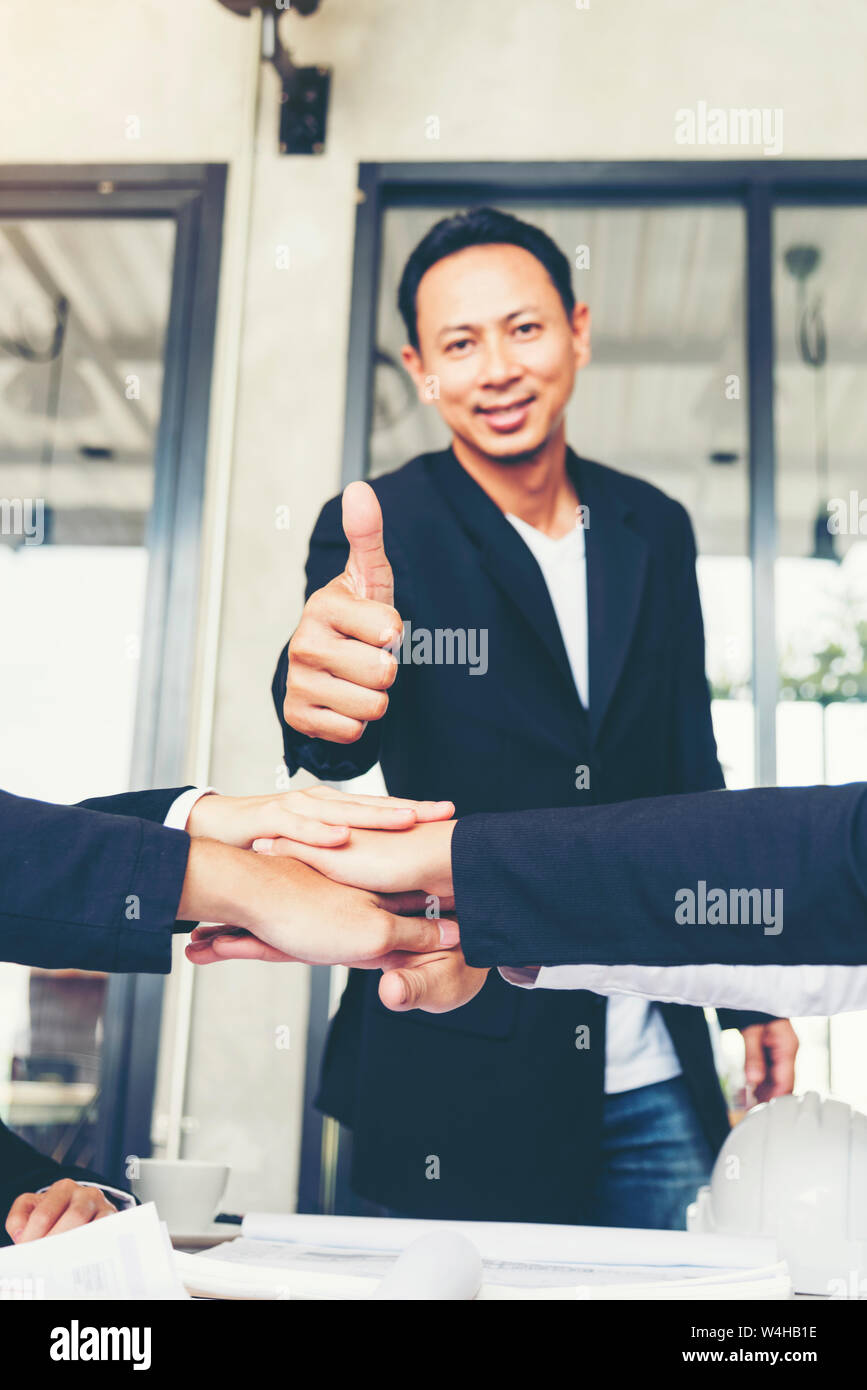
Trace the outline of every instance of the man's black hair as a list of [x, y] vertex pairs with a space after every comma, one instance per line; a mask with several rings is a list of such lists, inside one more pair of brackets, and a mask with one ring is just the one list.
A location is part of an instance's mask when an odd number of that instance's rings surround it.
[[442, 219], [429, 230], [411, 253], [403, 270], [398, 292], [398, 304], [411, 345], [418, 349], [416, 297], [419, 284], [424, 274], [437, 262], [468, 247], [495, 244], [509, 244], [523, 248], [535, 257], [546, 269], [560, 296], [567, 314], [570, 318], [576, 302], [572, 285], [569, 261], [553, 240], [541, 229], [508, 213], [488, 207], [481, 207]]

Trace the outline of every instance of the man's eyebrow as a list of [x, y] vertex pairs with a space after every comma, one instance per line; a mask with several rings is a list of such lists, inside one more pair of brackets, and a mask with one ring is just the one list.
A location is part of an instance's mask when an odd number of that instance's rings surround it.
[[[439, 338], [451, 333], [462, 331], [477, 331], [478, 325], [464, 323], [462, 324], [446, 325], [438, 331], [437, 336]], [[540, 312], [536, 305], [527, 305], [510, 312], [502, 318], [501, 322], [507, 323], [523, 314]]]
[[446, 325], [437, 332], [437, 337], [440, 338], [448, 334], [463, 331], [476, 331], [478, 326], [466, 323], [462, 324]]

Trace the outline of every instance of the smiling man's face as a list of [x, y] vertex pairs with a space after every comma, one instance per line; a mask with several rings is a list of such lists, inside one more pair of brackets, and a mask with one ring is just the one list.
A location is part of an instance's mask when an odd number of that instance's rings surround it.
[[[540, 261], [528, 251], [507, 243], [468, 247], [437, 262], [421, 277], [416, 298], [419, 351], [406, 346], [402, 357], [418, 388], [421, 401], [434, 403], [457, 439], [474, 453], [503, 464], [528, 461], [563, 431], [565, 413], [578, 369], [589, 361], [589, 311], [584, 303], [576, 306], [571, 321], [554, 283]], [[431, 377], [438, 383], [438, 398], [430, 389]]]

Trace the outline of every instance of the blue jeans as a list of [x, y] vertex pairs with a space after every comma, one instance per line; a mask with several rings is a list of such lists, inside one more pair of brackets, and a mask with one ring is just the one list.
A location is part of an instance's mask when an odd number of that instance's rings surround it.
[[680, 1077], [604, 1097], [601, 1170], [590, 1225], [685, 1230], [686, 1210], [700, 1186], [709, 1181], [714, 1155], [702, 1131], [684, 1080]]

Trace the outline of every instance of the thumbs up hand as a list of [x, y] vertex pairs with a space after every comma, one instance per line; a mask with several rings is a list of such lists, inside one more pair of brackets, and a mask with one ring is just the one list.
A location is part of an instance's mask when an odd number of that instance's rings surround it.
[[344, 745], [358, 740], [368, 721], [382, 718], [388, 706], [388, 691], [396, 676], [398, 663], [390, 648], [400, 639], [403, 622], [393, 606], [393, 576], [383, 545], [381, 508], [372, 487], [360, 481], [349, 484], [343, 493], [343, 528], [351, 549], [344, 572], [310, 597], [289, 646], [289, 659], [284, 711], [285, 722], [302, 734]]
[[[383, 521], [380, 505], [372, 488], [366, 483], [359, 481], [349, 484], [344, 491], [342, 507], [343, 530], [351, 547], [344, 577], [350, 581], [357, 596], [391, 606], [394, 598], [393, 574], [383, 546]], [[394, 613], [398, 626], [401, 622], [398, 614]]]

